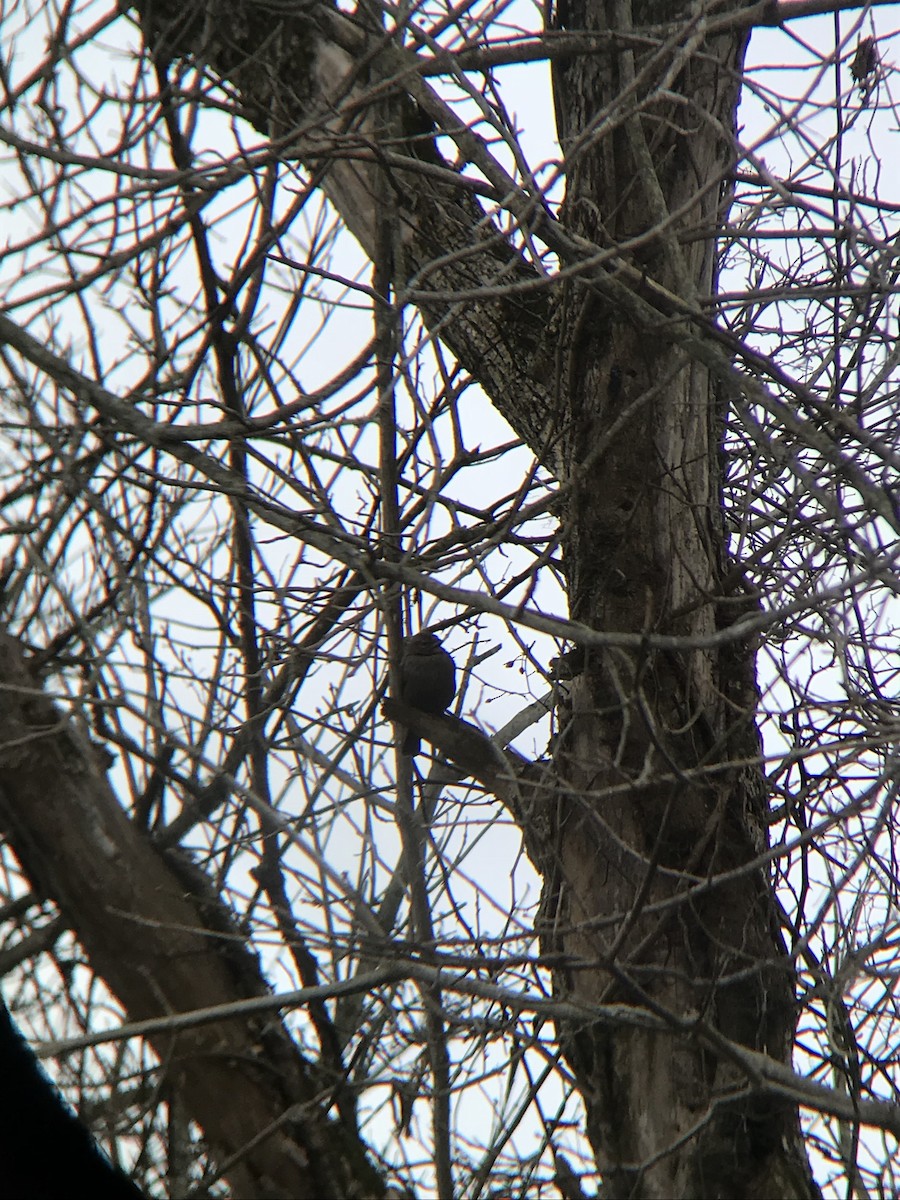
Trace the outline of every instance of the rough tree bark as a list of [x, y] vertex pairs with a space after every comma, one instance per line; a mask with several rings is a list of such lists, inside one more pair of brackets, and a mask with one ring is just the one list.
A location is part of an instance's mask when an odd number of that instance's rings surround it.
[[[733, 1040], [786, 1060], [793, 1032], [791, 974], [767, 877], [753, 861], [765, 844], [765, 792], [758, 772], [725, 766], [756, 757], [752, 645], [690, 649], [739, 616], [740, 600], [725, 550], [718, 464], [723, 412], [704, 366], [678, 351], [662, 314], [649, 325], [622, 318], [587, 281], [566, 291], [559, 393], [568, 487], [564, 542], [571, 616], [595, 629], [685, 637], [685, 649], [586, 654], [578, 664], [558, 747], [557, 768], [568, 789], [559, 814], [559, 888], [550, 943], [586, 965], [559, 981], [577, 997], [613, 996], [665, 1009], [685, 1025], [667, 1035], [570, 1029], [563, 1040], [589, 1108], [589, 1134], [612, 1194], [654, 1196], [806, 1196], [813, 1190], [808, 1168], [798, 1148], [797, 1112], [759, 1097], [729, 1062], [705, 1054], [689, 1032], [690, 1022], [700, 1019]], [[573, 0], [560, 9], [560, 24], [580, 30], [616, 31], [608, 51], [561, 62], [554, 79], [560, 140], [570, 162], [563, 221], [572, 233], [616, 249], [690, 308], [714, 292], [716, 241], [734, 149], [732, 136], [746, 34], [707, 36], [688, 3]], [[691, 880], [729, 877], [697, 901], [689, 898]], [[636, 25], [660, 29], [656, 40], [637, 36]]]
[[[178, 0], [135, 4], [163, 72], [176, 59], [202, 59], [234, 89], [248, 119], [311, 167], [366, 251], [374, 256], [372, 145], [379, 139], [365, 96], [391, 78], [410, 145], [391, 144], [378, 162], [392, 180], [403, 234], [394, 250], [397, 296], [414, 300], [520, 436], [557, 474], [564, 491], [563, 534], [571, 616], [588, 629], [634, 633], [645, 642], [636, 650], [573, 653], [554, 760], [544, 768], [555, 802], [524, 834], [544, 877], [543, 943], [568, 961], [555, 980], [559, 995], [583, 1002], [626, 1001], [668, 1016], [669, 1032], [562, 1025], [561, 1041], [587, 1104], [588, 1129], [608, 1196], [815, 1196], [794, 1108], [757, 1091], [726, 1055], [711, 1052], [715, 1034], [788, 1062], [792, 1029], [792, 976], [766, 871], [754, 863], [765, 842], [765, 796], [758, 770], [727, 765], [755, 758], [753, 647], [745, 642], [709, 649], [711, 638], [747, 607], [726, 554], [720, 502], [719, 447], [723, 411], [707, 369], [676, 341], [674, 319], [690, 319], [695, 344], [714, 337], [698, 305], [715, 287], [715, 235], [722, 218], [746, 28], [709, 33], [689, 0], [570, 0], [555, 16], [558, 30], [596, 33], [595, 50], [561, 61], [555, 72], [557, 119], [568, 168], [566, 203], [559, 220], [505, 179], [473, 134], [457, 128], [408, 55], [326, 5], [277, 16], [267, 3], [185, 5]], [[558, 252], [566, 268], [597, 260], [552, 292], [513, 248], [490, 231], [472, 191], [458, 181], [426, 136], [446, 120], [446, 129], [516, 215]], [[683, 649], [659, 649], [657, 634], [684, 637]], [[512, 296], [484, 292], [499, 285], [519, 288]]]
[[[269, 993], [257, 959], [246, 948], [241, 932], [226, 922], [216, 895], [204, 895], [203, 877], [189, 862], [161, 851], [125, 814], [107, 779], [102, 759], [80, 727], [43, 693], [40, 679], [30, 668], [20, 643], [0, 635], [0, 684], [4, 696], [0, 727], [0, 826], [18, 856], [37, 894], [53, 900], [76, 932], [92, 963], [135, 1021], [223, 1005]], [[263, 1014], [211, 1022], [173, 1034], [163, 1031], [150, 1035], [168, 1084], [180, 1093], [191, 1116], [200, 1124], [236, 1195], [297, 1198], [381, 1196], [385, 1188], [351, 1122], [328, 1120], [321, 1100], [344, 1081], [305, 1061], [277, 1018]]]

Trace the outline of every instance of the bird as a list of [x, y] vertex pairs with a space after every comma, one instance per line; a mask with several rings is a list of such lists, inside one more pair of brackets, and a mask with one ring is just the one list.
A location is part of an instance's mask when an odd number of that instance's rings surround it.
[[[443, 714], [456, 694], [456, 676], [454, 660], [431, 631], [424, 630], [407, 638], [403, 643], [400, 667], [400, 699], [406, 704], [433, 715]], [[420, 738], [409, 729], [400, 749], [405, 756], [415, 756], [420, 750]]]

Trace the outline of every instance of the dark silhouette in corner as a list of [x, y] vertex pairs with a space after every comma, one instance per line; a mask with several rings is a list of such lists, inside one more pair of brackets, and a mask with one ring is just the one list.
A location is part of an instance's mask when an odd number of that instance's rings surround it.
[[65, 1200], [69, 1197], [84, 1196], [96, 1200], [143, 1200], [143, 1193], [105, 1157], [90, 1134], [62, 1098], [19, 1033], [5, 1005], [0, 1000], [0, 1200]]

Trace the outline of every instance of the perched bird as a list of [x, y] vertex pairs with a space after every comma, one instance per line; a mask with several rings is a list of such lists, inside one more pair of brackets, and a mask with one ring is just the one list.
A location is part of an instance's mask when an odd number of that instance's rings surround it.
[[[404, 640], [400, 668], [400, 698], [402, 702], [430, 714], [442, 714], [453, 700], [456, 690], [455, 665], [453, 659], [443, 648], [435, 635], [426, 629]], [[402, 746], [402, 753], [409, 756], [417, 754], [420, 748], [420, 738], [410, 729], [407, 733]]]

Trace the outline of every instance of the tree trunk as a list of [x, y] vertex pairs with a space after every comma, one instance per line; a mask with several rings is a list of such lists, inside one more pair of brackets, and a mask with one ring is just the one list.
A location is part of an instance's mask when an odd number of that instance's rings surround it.
[[[581, 998], [630, 1000], [670, 1014], [672, 1033], [567, 1029], [563, 1041], [588, 1106], [590, 1135], [610, 1196], [808, 1196], [814, 1187], [799, 1142], [796, 1110], [759, 1099], [733, 1064], [702, 1049], [689, 1031], [697, 1020], [740, 1043], [789, 1062], [792, 1028], [792, 976], [766, 871], [753, 861], [765, 845], [766, 797], [760, 772], [727, 764], [758, 759], [752, 645], [707, 648], [703, 643], [747, 608], [729, 577], [721, 499], [720, 444], [723, 414], [706, 370], [673, 345], [664, 316], [643, 327], [620, 315], [585, 281], [567, 289], [559, 392], [566, 435], [567, 493], [564, 539], [571, 616], [596, 629], [685, 638], [683, 649], [594, 652], [580, 658], [560, 733], [557, 763], [570, 795], [560, 804], [558, 876], [546, 942], [585, 966], [558, 979], [559, 988]], [[571, 232], [616, 250], [688, 307], [714, 293], [716, 238], [733, 150], [734, 115], [746, 38], [743, 34], [706, 38], [691, 24], [689, 4], [634, 3], [634, 25], [664, 24], [681, 34], [668, 43], [632, 37], [627, 0], [571, 0], [559, 16], [566, 28], [616, 32], [608, 51], [563, 62], [554, 77], [559, 133], [570, 166], [563, 219]], [[715, 885], [692, 899], [692, 886], [711, 879]]]
[[[0, 638], [0, 688], [5, 696], [0, 721], [0, 824], [39, 895], [54, 900], [77, 934], [94, 968], [123, 1003], [132, 1021], [217, 1007], [268, 994], [268, 986], [239, 928], [227, 922], [217, 894], [203, 895], [205, 878], [189, 861], [160, 851], [124, 812], [107, 779], [97, 752], [78, 725], [45, 696], [17, 641], [3, 634]], [[263, 1013], [210, 1021], [172, 1033], [160, 1029], [149, 1036], [161, 1063], [162, 1078], [182, 1097], [237, 1194], [248, 1197], [368, 1198], [384, 1194], [383, 1180], [369, 1162], [355, 1129], [326, 1117], [322, 1101], [340, 1082], [303, 1058], [278, 1019]]]

